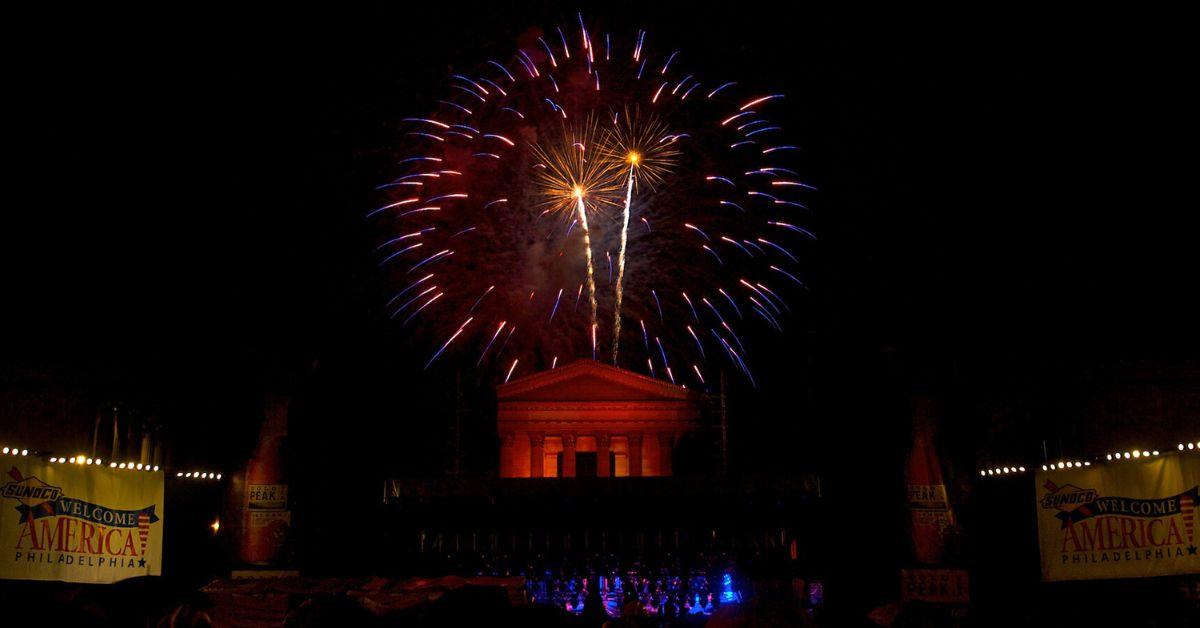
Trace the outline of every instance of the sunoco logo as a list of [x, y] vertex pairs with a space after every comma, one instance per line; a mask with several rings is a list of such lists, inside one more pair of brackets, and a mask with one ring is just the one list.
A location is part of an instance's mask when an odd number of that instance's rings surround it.
[[1048, 482], [1045, 488], [1050, 492], [1042, 498], [1041, 505], [1043, 509], [1055, 509], [1068, 512], [1090, 503], [1096, 500], [1098, 493], [1095, 489], [1084, 489], [1070, 484], [1060, 487]]
[[62, 494], [61, 488], [49, 485], [35, 477], [24, 478], [21, 482], [8, 482], [0, 491], [0, 497], [15, 499], [27, 506], [34, 506], [48, 501], [52, 502], [57, 500]]

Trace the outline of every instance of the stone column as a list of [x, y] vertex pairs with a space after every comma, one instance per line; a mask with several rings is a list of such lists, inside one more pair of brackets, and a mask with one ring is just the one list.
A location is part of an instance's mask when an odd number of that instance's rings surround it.
[[596, 434], [597, 473], [597, 477], [606, 478], [611, 477], [610, 451], [611, 439], [610, 434]]
[[628, 466], [629, 476], [634, 477], [642, 477], [642, 451], [643, 435], [639, 432], [637, 433], [632, 433], [628, 435]]
[[500, 460], [499, 477], [513, 477], [515, 435], [511, 432], [503, 432], [500, 436]]
[[658, 439], [660, 458], [660, 475], [665, 476], [669, 476], [673, 475], [673, 470], [672, 459], [674, 434], [670, 432], [658, 432]]
[[530, 445], [530, 477], [539, 478], [544, 476], [545, 462], [544, 445], [545, 447], [545, 437], [544, 433], [529, 433]]
[[576, 477], [576, 435], [572, 433], [562, 434], [562, 477]]

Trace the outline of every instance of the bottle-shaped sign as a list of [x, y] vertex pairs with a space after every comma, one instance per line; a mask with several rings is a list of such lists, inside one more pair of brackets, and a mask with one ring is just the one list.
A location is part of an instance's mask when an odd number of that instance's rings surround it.
[[913, 439], [906, 463], [905, 474], [908, 498], [909, 528], [915, 560], [921, 564], [935, 564], [945, 560], [948, 538], [955, 530], [955, 519], [943, 478], [942, 467], [935, 441], [937, 408], [931, 399], [921, 396], [914, 396]]
[[265, 400], [265, 416], [257, 448], [247, 468], [243, 506], [244, 524], [241, 547], [241, 559], [246, 563], [258, 565], [276, 564], [282, 557], [291, 522], [291, 514], [288, 504], [288, 486], [285, 474], [283, 449], [287, 433], [287, 418], [290, 398], [270, 395]]

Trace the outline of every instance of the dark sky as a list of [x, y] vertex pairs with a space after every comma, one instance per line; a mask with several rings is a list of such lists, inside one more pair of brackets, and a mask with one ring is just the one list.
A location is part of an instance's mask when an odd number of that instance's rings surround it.
[[[90, 382], [112, 377], [127, 389], [166, 395], [180, 414], [238, 426], [247, 411], [229, 410], [258, 388], [312, 382], [312, 408], [353, 418], [336, 442], [348, 446], [375, 430], [391, 439], [397, 425], [424, 425], [433, 440], [445, 398], [415, 398], [431, 382], [445, 385], [449, 371], [420, 376], [403, 337], [380, 319], [382, 286], [370, 253], [373, 236], [360, 218], [391, 152], [384, 126], [421, 112], [453, 67], [511, 52], [516, 35], [530, 26], [572, 22], [576, 6], [559, 3], [399, 3], [250, 7], [206, 3], [138, 10], [52, 8], [6, 20], [18, 34], [7, 77], [9, 167], [3, 230], [4, 361], [48, 363]], [[847, 439], [851, 434], [812, 427], [801, 412], [831, 420], [841, 413], [869, 423], [888, 412], [890, 387], [931, 386], [952, 370], [980, 395], [1003, 397], [1012, 381], [1052, 377], [1082, 360], [1192, 358], [1198, 346], [1193, 191], [1196, 101], [1182, 17], [1020, 8], [828, 12], [758, 3], [582, 3], [578, 8], [616, 33], [642, 28], [686, 51], [697, 65], [787, 92], [789, 130], [803, 143], [822, 193], [816, 204], [820, 242], [808, 329], [793, 330], [769, 361], [762, 394], [742, 396], [756, 431], [780, 422], [793, 438]], [[793, 383], [810, 378], [817, 401], [795, 402]]]

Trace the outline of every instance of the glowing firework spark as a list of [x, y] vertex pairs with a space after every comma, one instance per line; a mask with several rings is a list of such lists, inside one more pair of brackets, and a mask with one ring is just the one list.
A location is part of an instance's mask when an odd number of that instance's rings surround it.
[[[426, 342], [429, 369], [440, 360], [467, 359], [498, 380], [509, 380], [522, 370], [556, 367], [560, 357], [596, 356], [611, 348], [613, 364], [643, 365], [649, 375], [704, 389], [712, 368], [733, 368], [754, 383], [748, 350], [757, 334], [785, 330], [794, 302], [808, 290], [802, 269], [816, 240], [807, 206], [815, 187], [804, 177], [799, 146], [786, 143], [776, 114], [789, 97], [687, 66], [687, 52], [652, 50], [653, 37], [642, 29], [621, 38], [579, 17], [566, 26], [532, 31], [508, 59], [493, 59], [446, 77], [443, 98], [431, 100], [428, 113], [406, 118], [397, 133], [405, 150], [394, 158], [398, 172], [378, 187], [379, 200], [363, 211], [381, 229], [376, 262], [395, 288], [383, 298], [388, 316]], [[595, 274], [594, 255], [602, 252], [609, 261], [608, 273]], [[623, 329], [623, 318], [639, 320], [636, 330]], [[585, 286], [589, 297], [586, 315], [579, 309]], [[644, 342], [621, 341], [631, 331]], [[574, 306], [570, 302], [570, 287], [577, 286]]]
[[588, 218], [590, 202], [593, 212], [610, 203], [615, 186], [612, 163], [599, 155], [589, 156], [589, 147], [596, 153], [600, 136], [595, 119], [588, 119], [582, 125], [564, 128], [561, 136], [545, 144], [536, 144], [532, 147], [534, 155], [544, 167], [535, 170], [534, 176], [543, 198], [542, 202], [550, 212], [560, 214], [573, 210], [580, 224], [584, 247], [592, 326], [597, 326], [598, 310], [594, 273], [591, 234]]

